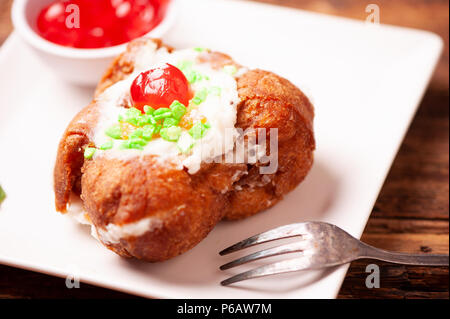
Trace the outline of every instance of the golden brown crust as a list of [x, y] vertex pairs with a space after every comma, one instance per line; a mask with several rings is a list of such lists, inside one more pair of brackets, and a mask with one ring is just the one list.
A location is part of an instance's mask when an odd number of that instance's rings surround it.
[[[144, 235], [123, 239], [116, 243], [100, 239], [109, 248], [124, 257], [134, 257], [149, 261], [165, 260], [180, 254], [191, 248], [204, 238], [221, 218], [236, 219], [252, 215], [273, 206], [288, 192], [298, 185], [308, 173], [313, 161], [314, 142], [313, 125], [314, 110], [311, 104], [302, 92], [287, 80], [269, 72], [254, 69], [240, 76], [237, 82], [241, 102], [238, 107], [236, 128], [278, 128], [278, 170], [272, 175], [260, 175], [260, 164], [251, 165], [241, 164], [202, 164], [200, 171], [193, 175], [184, 170], [180, 170], [169, 163], [161, 163], [157, 158], [150, 156], [125, 161], [100, 157], [84, 162], [83, 150], [90, 142], [89, 136], [97, 121], [97, 108], [95, 102], [81, 111], [69, 125], [60, 143], [54, 174], [56, 203], [57, 210], [64, 212], [71, 193], [80, 194], [91, 221], [99, 229], [105, 229], [109, 224], [122, 225], [151, 217], [159, 227], [152, 227]], [[106, 72], [97, 89], [96, 96], [116, 82], [125, 78], [134, 71], [134, 59], [138, 48], [149, 40], [139, 40], [131, 43], [126, 52], [120, 55]], [[215, 52], [204, 52], [200, 58], [218, 68], [231, 64], [239, 67], [228, 55]], [[163, 45], [158, 39], [158, 47]]]
[[[226, 219], [237, 219], [250, 216], [270, 207], [277, 203], [285, 194], [293, 189], [302, 181], [309, 171], [313, 162], [313, 153], [315, 145], [312, 123], [314, 115], [313, 107], [305, 95], [289, 81], [270, 72], [259, 70], [253, 70], [247, 72], [238, 79], [238, 91], [241, 102], [238, 107], [236, 126], [245, 130], [251, 128], [265, 128], [268, 133], [271, 128], [278, 128], [278, 171], [271, 175], [260, 175], [258, 165], [254, 165], [249, 169], [249, 173], [237, 182], [239, 189], [230, 194], [230, 203], [226, 215]], [[269, 133], [266, 140], [270, 139]]]
[[162, 163], [152, 156], [148, 156], [141, 159], [125, 161], [102, 157], [92, 161], [87, 161], [83, 167], [82, 184], [82, 198], [86, 209], [93, 224], [99, 228], [104, 228], [109, 224], [121, 225], [131, 223], [148, 217], [155, 218], [158, 226], [140, 237], [121, 240], [120, 245], [114, 244], [108, 246], [120, 254], [130, 255], [149, 261], [161, 261], [178, 255], [191, 248], [207, 235], [217, 222], [223, 218], [224, 207], [226, 203], [225, 196], [219, 191], [224, 187], [231, 187], [232, 183], [231, 177], [238, 170], [242, 168], [237, 165], [217, 165], [203, 168], [198, 175], [191, 176], [186, 171], [178, 169], [170, 164]]
[[84, 147], [90, 143], [89, 136], [92, 130], [93, 125], [97, 122], [98, 115], [96, 103], [93, 103], [79, 112], [70, 123], [63, 136], [58, 147], [57, 158], [55, 163], [54, 174], [55, 205], [57, 210], [61, 212], [65, 212], [70, 195], [73, 192], [77, 194], [81, 194], [81, 171], [84, 161], [83, 151]]

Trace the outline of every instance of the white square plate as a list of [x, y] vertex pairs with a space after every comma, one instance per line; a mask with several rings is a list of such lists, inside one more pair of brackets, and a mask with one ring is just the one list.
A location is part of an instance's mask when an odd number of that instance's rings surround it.
[[248, 268], [243, 267], [224, 272], [219, 272], [218, 266], [252, 250], [221, 258], [217, 253], [229, 245], [256, 233], [289, 223], [312, 220], [320, 220], [336, 224], [355, 236], [360, 237], [383, 182], [429, 80], [442, 48], [442, 41], [435, 34], [395, 27], [367, 25], [356, 21], [249, 2], [224, 0], [185, 0], [180, 2], [180, 14], [175, 26], [165, 40], [176, 47], [203, 46], [228, 53], [244, 65], [271, 70], [289, 79], [305, 91], [315, 104], [317, 148], [315, 165], [306, 180], [273, 209], [242, 221], [220, 223], [205, 240], [192, 250], [167, 262], [152, 264], [122, 259], [106, 249], [89, 236], [89, 231], [55, 212], [53, 203], [52, 172], [58, 142], [68, 122], [92, 97], [92, 89], [77, 88], [62, 82], [34, 57], [27, 47], [13, 34], [1, 50], [0, 61], [0, 181], [8, 196], [0, 209], [0, 263], [60, 276], [75, 273], [82, 281], [143, 296], [178, 298], [335, 298], [346, 273], [347, 266], [324, 272], [299, 272], [244, 282], [233, 287], [221, 287], [219, 282], [229, 276]]

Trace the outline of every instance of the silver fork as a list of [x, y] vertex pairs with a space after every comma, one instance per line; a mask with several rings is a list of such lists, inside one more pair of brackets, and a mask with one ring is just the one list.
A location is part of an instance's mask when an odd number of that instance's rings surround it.
[[449, 255], [410, 254], [391, 252], [373, 247], [358, 240], [335, 225], [321, 222], [307, 222], [285, 225], [246, 239], [221, 251], [219, 255], [225, 255], [256, 245], [284, 238], [299, 237], [299, 241], [260, 251], [235, 260], [221, 266], [220, 270], [224, 270], [261, 259], [284, 254], [296, 254], [295, 258], [266, 265], [236, 275], [221, 282], [225, 286], [241, 281], [266, 276], [303, 270], [320, 269], [345, 264], [360, 259], [374, 259], [394, 263], [409, 265], [436, 266], [449, 266]]

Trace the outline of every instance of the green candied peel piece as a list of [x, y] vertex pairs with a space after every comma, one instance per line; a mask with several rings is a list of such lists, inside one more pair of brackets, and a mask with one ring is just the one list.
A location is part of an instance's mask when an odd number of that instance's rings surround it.
[[151, 107], [147, 105], [145, 105], [143, 109], [145, 113], [150, 115], [153, 114], [153, 112], [156, 110]]
[[[121, 146], [122, 149], [134, 149], [143, 150], [144, 146], [146, 146], [151, 138], [153, 134], [154, 133], [149, 134], [147, 126], [145, 127], [147, 128], [138, 128], [131, 133], [128, 140], [124, 141]], [[150, 136], [150, 138], [147, 137]]]
[[167, 118], [172, 117], [172, 113], [171, 109], [167, 108], [159, 108], [152, 114], [153, 118], [157, 121]]
[[[128, 109], [118, 117], [119, 122], [105, 130], [106, 135], [115, 140], [122, 140], [119, 149], [132, 149], [143, 150], [146, 145], [158, 134], [166, 141], [177, 142], [182, 134], [183, 130], [179, 125], [181, 119], [187, 112], [187, 107], [176, 100], [169, 107], [154, 109], [150, 105], [145, 105], [142, 112], [138, 109], [133, 107]], [[124, 132], [122, 128], [123, 123], [128, 123], [132, 125], [130, 132], [128, 134], [128, 138], [124, 137]], [[99, 149], [106, 150], [113, 148], [115, 144], [113, 140], [111, 140], [102, 145]], [[203, 89], [197, 96], [198, 101], [204, 100], [207, 94], [207, 90]], [[186, 64], [188, 68], [190, 64]]]
[[84, 158], [87, 159], [92, 159], [92, 158], [96, 152], [96, 148], [90, 147], [86, 147], [88, 148], [85, 148], [84, 154]]
[[150, 141], [153, 137], [154, 134], [156, 134], [156, 127], [157, 126], [149, 124], [151, 125], [147, 125], [142, 128], [142, 135], [141, 137], [145, 140]]
[[176, 100], [171, 104], [170, 109], [172, 113], [173, 118], [180, 120], [186, 113], [186, 108], [183, 104]]
[[157, 121], [155, 119], [153, 115], [149, 115], [147, 114], [142, 117], [146, 120], [144, 121], [145, 123], [141, 126], [145, 126], [147, 124], [151, 124], [156, 125]]
[[207, 76], [202, 74], [194, 69], [194, 62], [186, 60], [178, 63], [177, 66], [183, 73], [190, 84], [204, 80], [209, 80], [211, 79]]
[[108, 150], [113, 148], [114, 144], [115, 143], [111, 140], [110, 140], [106, 142], [99, 147], [100, 150]]
[[200, 122], [197, 122], [188, 132], [192, 137], [192, 138], [196, 140], [200, 139], [205, 136], [205, 135], [207, 131], [211, 126], [208, 123], [204, 124]]
[[236, 67], [233, 65], [227, 65], [223, 67], [223, 71], [228, 74], [234, 76], [237, 72], [238, 71]]
[[177, 126], [170, 126], [172, 127], [163, 128], [160, 130], [160, 134], [163, 139], [167, 141], [173, 142], [177, 142], [181, 135], [182, 131], [181, 127]]
[[162, 125], [157, 124], [156, 126], [155, 124], [155, 129], [154, 134], [159, 134], [162, 127]]
[[155, 116], [167, 113], [171, 113], [171, 109], [169, 108], [160, 108], [156, 110], [153, 115]]
[[4, 201], [6, 197], [6, 193], [5, 192], [1, 186], [0, 184], [0, 204]]
[[127, 110], [123, 115], [119, 115], [119, 122], [125, 122], [131, 124], [131, 125], [140, 127], [150, 123], [152, 124], [156, 124], [156, 120], [153, 118], [152, 114], [153, 114], [155, 110], [149, 106], [147, 104], [144, 108], [145, 113], [143, 114], [142, 115], [141, 111], [133, 107], [128, 109]]
[[173, 126], [177, 126], [178, 125], [180, 121], [177, 119], [170, 117], [171, 118], [166, 118], [163, 123], [163, 127], [166, 128]]
[[147, 124], [152, 123], [156, 123], [152, 115], [149, 115], [145, 114], [141, 116], [137, 119], [137, 126], [141, 127]]
[[193, 70], [192, 70], [185, 72], [185, 75], [189, 83], [193, 84], [194, 83], [199, 82], [203, 80], [207, 80], [211, 79], [207, 76], [202, 74], [197, 71]]
[[195, 51], [200, 52], [208, 51], [208, 49], [200, 47], [196, 47], [192, 49]]
[[105, 130], [105, 134], [110, 137], [114, 139], [121, 139], [122, 137], [122, 132], [121, 128], [119, 124], [114, 124]]
[[198, 105], [202, 103], [206, 100], [208, 94], [208, 90], [205, 88], [203, 88], [196, 92], [195, 96], [194, 97], [191, 101], [195, 104]]
[[137, 139], [141, 138], [143, 134], [143, 130], [140, 128], [135, 129], [131, 134], [130, 133], [129, 139]]
[[181, 153], [185, 154], [189, 153], [194, 146], [195, 144], [195, 140], [188, 134], [182, 134], [177, 143], [177, 147]]
[[144, 146], [145, 146], [149, 143], [143, 139], [139, 138], [130, 138], [130, 139], [123, 142], [120, 147], [123, 149], [132, 149], [143, 150]]
[[132, 107], [127, 109], [123, 116], [123, 121], [124, 121], [131, 124], [138, 127], [139, 121], [141, 119], [142, 115], [141, 111], [139, 109]]

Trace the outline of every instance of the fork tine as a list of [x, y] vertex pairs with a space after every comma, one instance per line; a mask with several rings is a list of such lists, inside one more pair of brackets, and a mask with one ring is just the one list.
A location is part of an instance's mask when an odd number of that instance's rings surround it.
[[257, 260], [274, 256], [280, 255], [297, 252], [301, 252], [305, 250], [309, 244], [309, 243], [303, 241], [301, 242], [297, 242], [279, 246], [257, 252], [251, 254], [237, 259], [221, 266], [220, 269], [223, 270], [229, 269], [249, 262]]
[[277, 274], [299, 271], [300, 270], [306, 270], [310, 265], [309, 258], [305, 256], [287, 260], [259, 267], [239, 274], [229, 278], [221, 282], [221, 285], [226, 286], [238, 282], [246, 280], [251, 279]]
[[304, 236], [306, 232], [305, 223], [297, 223], [279, 227], [259, 234], [243, 240], [219, 252], [219, 254], [223, 256], [242, 249], [267, 242], [279, 239], [294, 237], [299, 236]]

